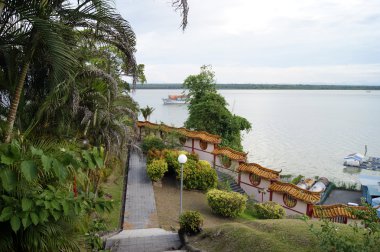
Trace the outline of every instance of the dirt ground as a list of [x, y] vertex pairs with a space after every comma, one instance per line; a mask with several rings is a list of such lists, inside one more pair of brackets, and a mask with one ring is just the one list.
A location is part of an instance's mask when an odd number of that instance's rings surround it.
[[[162, 181], [162, 187], [154, 186], [153, 185], [155, 197], [159, 223], [161, 227], [167, 230], [179, 229], [178, 216], [179, 218], [179, 205], [180, 189], [179, 182], [176, 181], [174, 177], [164, 177]], [[211, 227], [228, 222], [232, 222], [237, 220], [219, 217], [213, 214], [210, 207], [208, 206], [205, 193], [198, 191], [193, 191], [183, 190], [183, 211], [190, 210], [197, 210], [204, 216], [204, 228]]]

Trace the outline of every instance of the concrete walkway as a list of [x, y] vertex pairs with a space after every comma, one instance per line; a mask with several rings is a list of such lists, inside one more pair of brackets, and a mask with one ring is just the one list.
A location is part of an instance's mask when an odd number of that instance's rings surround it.
[[153, 188], [151, 182], [146, 173], [146, 163], [145, 159], [141, 159], [136, 153], [132, 152], [130, 157], [129, 166], [127, 188], [123, 226], [123, 230], [119, 233], [106, 240], [106, 248], [112, 251], [151, 252], [157, 252], [174, 250], [178, 249], [181, 245], [178, 234], [158, 228], [159, 227]]
[[154, 195], [154, 193], [151, 181], [147, 175], [146, 168], [146, 163], [145, 159], [141, 159], [136, 153], [131, 153], [129, 167], [127, 189], [124, 219], [123, 229], [138, 229], [158, 227], [158, 220]]

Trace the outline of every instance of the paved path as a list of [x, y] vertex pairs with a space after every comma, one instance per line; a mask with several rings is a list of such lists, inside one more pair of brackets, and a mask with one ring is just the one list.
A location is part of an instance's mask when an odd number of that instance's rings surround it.
[[132, 152], [130, 157], [125, 208], [123, 230], [119, 233], [106, 240], [106, 249], [110, 249], [111, 251], [150, 252], [168, 251], [178, 249], [181, 245], [178, 234], [158, 228], [158, 220], [154, 195], [152, 184], [146, 173], [146, 163], [145, 159], [141, 159], [137, 154]]
[[125, 208], [123, 229], [138, 229], [158, 227], [158, 220], [154, 195], [154, 193], [151, 181], [148, 177], [146, 171], [146, 163], [145, 159], [141, 159], [136, 153], [131, 153], [128, 176], [127, 190]]

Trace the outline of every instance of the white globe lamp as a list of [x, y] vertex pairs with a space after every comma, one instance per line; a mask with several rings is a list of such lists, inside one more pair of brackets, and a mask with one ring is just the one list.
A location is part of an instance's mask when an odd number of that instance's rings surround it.
[[180, 154], [178, 157], [178, 161], [181, 165], [181, 177], [180, 194], [180, 213], [179, 213], [181, 216], [182, 212], [182, 199], [183, 183], [183, 164], [187, 162], [187, 156], [183, 154]]

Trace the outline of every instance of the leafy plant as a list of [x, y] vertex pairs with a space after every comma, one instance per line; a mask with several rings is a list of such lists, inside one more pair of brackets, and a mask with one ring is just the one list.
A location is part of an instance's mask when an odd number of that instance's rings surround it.
[[[217, 187], [217, 175], [215, 170], [211, 168], [210, 164], [206, 161], [202, 162], [198, 162], [191, 159], [187, 159], [189, 160], [183, 165], [183, 181], [185, 189], [191, 189], [206, 190]], [[180, 179], [180, 165], [176, 171], [177, 175], [177, 179]]]
[[148, 153], [148, 151], [153, 149], [162, 150], [166, 148], [165, 144], [161, 138], [151, 135], [144, 137], [144, 139], [142, 145], [142, 149], [144, 153]]
[[158, 181], [162, 179], [164, 175], [168, 170], [168, 166], [167, 162], [163, 159], [157, 159], [159, 160], [154, 160], [149, 164], [147, 166], [147, 173], [149, 177], [152, 181]]
[[198, 211], [187, 211], [183, 213], [182, 213], [179, 218], [180, 229], [184, 231], [189, 234], [195, 234], [200, 232], [203, 225], [204, 218], [203, 217]]
[[91, 220], [91, 222], [87, 232], [85, 233], [85, 237], [86, 245], [89, 251], [97, 252], [104, 251], [103, 248], [103, 241], [100, 236], [99, 234], [107, 230], [107, 227], [103, 219], [99, 218], [94, 218], [96, 219]]
[[281, 219], [285, 217], [286, 213], [283, 207], [277, 203], [276, 202], [268, 201], [270, 202], [258, 203], [253, 205], [253, 208], [255, 212], [255, 216], [261, 219]]
[[[79, 170], [89, 168], [89, 163], [81, 161], [80, 153], [63, 149], [57, 150], [50, 153], [43, 150], [13, 139], [10, 144], [0, 144], [0, 189], [2, 193], [0, 197], [0, 222], [2, 222], [2, 238], [4, 242], [0, 244], [0, 251], [10, 251], [14, 250], [31, 251], [42, 251], [69, 248], [75, 249], [79, 246], [74, 238], [69, 244], [49, 243], [50, 235], [54, 233], [62, 235], [56, 241], [68, 242], [71, 233], [64, 234], [69, 230], [74, 231], [69, 222], [84, 214], [108, 211], [112, 208], [112, 202], [98, 197], [93, 193], [86, 194], [82, 191], [76, 195], [73, 191], [71, 186], [75, 175]], [[24, 240], [33, 237], [33, 242]], [[52, 246], [46, 249], [47, 243]], [[9, 245], [13, 249], [8, 249]]]
[[218, 214], [225, 217], [235, 217], [241, 214], [245, 210], [246, 206], [247, 197], [238, 193], [234, 192], [229, 192], [213, 189], [207, 192], [207, 200], [209, 205], [214, 213]]

